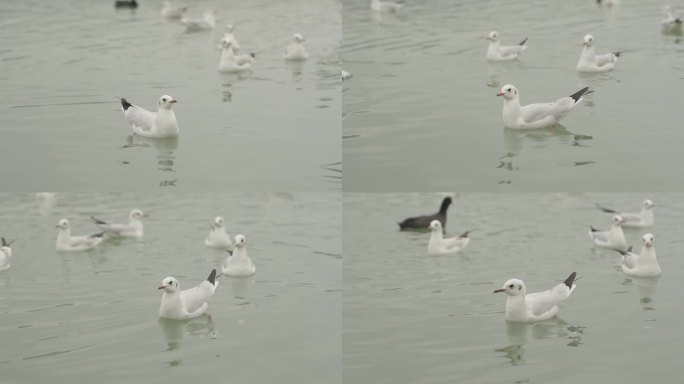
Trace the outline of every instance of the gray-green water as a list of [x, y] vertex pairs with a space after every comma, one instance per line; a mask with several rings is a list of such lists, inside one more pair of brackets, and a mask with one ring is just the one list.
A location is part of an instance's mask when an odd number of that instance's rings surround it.
[[[681, 277], [684, 267], [681, 256], [684, 209], [683, 194], [649, 194], [655, 203], [656, 226], [648, 230], [655, 234], [657, 255], [664, 274], [660, 279], [632, 279], [621, 274], [617, 252], [594, 249], [588, 235], [588, 225], [607, 227], [610, 218], [592, 206], [596, 202], [624, 209], [638, 207], [644, 194], [459, 194], [449, 211], [447, 233], [457, 233], [470, 228], [472, 240], [463, 253], [439, 257], [426, 256], [428, 234], [399, 232], [396, 222], [407, 216], [435, 211], [443, 195], [429, 194], [348, 194], [344, 195], [343, 328], [343, 351], [345, 383], [576, 383], [580, 382], [635, 383], [650, 381], [669, 383], [680, 382], [682, 334]], [[491, 293], [513, 276], [525, 281], [529, 292], [547, 290], [574, 271], [582, 278], [556, 320], [530, 325], [507, 326], [504, 316], [506, 296]], [[642, 230], [626, 230], [626, 240], [640, 250]]]
[[[281, 2], [266, 0], [242, 2], [190, 1], [190, 17], [200, 15], [206, 7], [217, 11], [218, 23], [213, 32], [186, 33], [180, 22], [161, 20], [162, 0], [142, 1], [138, 10], [115, 10], [112, 1], [63, 1], [55, 2], [10, 0], [0, 3], [0, 137], [0, 174], [4, 191], [56, 190], [61, 191], [102, 191], [151, 190], [165, 187], [201, 191], [340, 190], [341, 182], [340, 113], [341, 109], [339, 52], [340, 36], [340, 5], [335, 0]], [[158, 98], [167, 93], [180, 101], [174, 107], [180, 128], [179, 140], [147, 140], [131, 137], [131, 129], [122, 114], [117, 96], [155, 112]], [[227, 23], [236, 25], [235, 34], [243, 50], [258, 55], [251, 72], [240, 76], [220, 74], [217, 69], [221, 52], [217, 47]], [[281, 56], [295, 31], [304, 34], [310, 57], [303, 65], [288, 65]]]
[[[614, 8], [598, 8], [595, 0], [558, 2], [497, 0], [493, 1], [411, 1], [396, 15], [373, 15], [366, 0], [344, 1], [342, 67], [355, 76], [343, 85], [343, 148], [345, 168], [345, 190], [352, 191], [567, 191], [603, 190], [620, 191], [681, 190], [682, 168], [677, 164], [683, 139], [680, 96], [684, 71], [684, 48], [679, 37], [663, 36], [660, 31], [661, 2], [627, 1]], [[553, 101], [588, 85], [595, 90], [554, 129], [524, 132], [503, 129], [502, 100], [494, 95], [507, 82], [518, 86], [522, 104]], [[597, 52], [623, 51], [616, 70], [605, 74], [582, 76], [575, 70], [584, 34], [594, 34]], [[504, 44], [516, 44], [527, 36], [529, 47], [517, 63], [488, 64], [485, 58], [488, 32], [498, 30]]]
[[[341, 285], [340, 202], [338, 194], [166, 194], [152, 197], [144, 194], [58, 194], [53, 200], [37, 199], [32, 195], [4, 194], [0, 208], [0, 235], [19, 239], [13, 246], [13, 266], [0, 274], [0, 340], [0, 381], [4, 383], [72, 382], [129, 383], [209, 382], [274, 383], [341, 383]], [[230, 234], [246, 234], [249, 252], [258, 270], [254, 278], [234, 279], [223, 277], [206, 315], [188, 323], [171, 321], [159, 322], [157, 316], [161, 294], [156, 288], [165, 276], [177, 276], [183, 288], [196, 285], [224, 260], [225, 252], [205, 248], [203, 240], [215, 215], [223, 215]], [[74, 234], [94, 233], [97, 229], [89, 220], [89, 214], [113, 221], [123, 221], [133, 206], [149, 212], [143, 241], [108, 241], [95, 251], [79, 253], [59, 253], [54, 250], [55, 226], [60, 217], [70, 218]]]

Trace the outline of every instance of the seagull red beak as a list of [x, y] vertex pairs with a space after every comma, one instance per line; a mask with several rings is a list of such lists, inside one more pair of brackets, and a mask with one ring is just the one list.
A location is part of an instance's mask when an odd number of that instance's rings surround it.
[[157, 288], [159, 289], [164, 289], [167, 287], [163, 285], [162, 285]]
[[493, 293], [497, 293], [504, 292], [507, 290], [503, 288], [495, 290], [494, 289]]
[[502, 92], [500, 92], [495, 95], [497, 96], [502, 96], [505, 94]]
[[169, 102], [171, 103], [177, 103], [177, 100], [174, 99]]

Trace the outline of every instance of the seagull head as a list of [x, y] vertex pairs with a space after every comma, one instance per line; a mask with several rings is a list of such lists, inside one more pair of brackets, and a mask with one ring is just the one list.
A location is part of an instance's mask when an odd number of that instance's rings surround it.
[[620, 226], [625, 222], [624, 218], [620, 215], [614, 215], [612, 218], [612, 225], [615, 226]]
[[62, 230], [68, 229], [70, 226], [69, 221], [66, 219], [61, 219], [58, 223], [56, 227]]
[[496, 96], [503, 96], [505, 100], [510, 100], [515, 98], [518, 97], [518, 91], [516, 87], [510, 84], [507, 84], [502, 87], [500, 91]]
[[503, 287], [494, 291], [496, 293], [505, 292], [507, 295], [512, 296], [525, 295], [526, 289], [524, 282], [518, 279], [510, 279], [505, 283]]
[[215, 217], [213, 225], [215, 226], [213, 227], [219, 228], [223, 226], [224, 225], [224, 221], [223, 217], [219, 216], [218, 216], [216, 217]]
[[297, 33], [296, 32], [293, 36], [294, 41], [301, 43], [305, 41], [305, 39], [301, 34]]
[[650, 233], [646, 233], [648, 234], [644, 234], [642, 238], [643, 246], [646, 247], [652, 247], [654, 244], [654, 235]]
[[234, 30], [234, 26], [231, 24], [227, 24], [225, 27], [225, 31], [228, 32], [232, 32]]
[[244, 235], [240, 234], [235, 236], [235, 247], [240, 248], [241, 248], [245, 247], [246, 243], [246, 239]]
[[593, 35], [588, 34], [584, 36], [583, 46], [591, 47], [592, 46], [594, 42], [594, 38]]
[[158, 289], [163, 289], [166, 293], [171, 293], [175, 292], [179, 290], [179, 283], [177, 279], [173, 277], [165, 277], [167, 278], [163, 279]]
[[490, 32], [487, 38], [487, 40], [488, 40], [493, 42], [498, 41], [499, 37], [499, 33], [497, 31], [494, 31]]
[[168, 95], [164, 95], [160, 97], [159, 102], [159, 108], [166, 109], [171, 109], [173, 105], [173, 104], [177, 102], [174, 98]]
[[642, 202], [642, 208], [646, 209], [650, 209], [652, 208], [654, 204], [650, 199], [647, 199]]
[[440, 221], [438, 220], [434, 220], [430, 223], [429, 227], [433, 232], [440, 231], [441, 233], [442, 229], [442, 225]]
[[141, 220], [143, 218], [147, 218], [148, 216], [148, 215], [137, 209], [134, 209], [130, 212], [129, 217], [131, 219]]

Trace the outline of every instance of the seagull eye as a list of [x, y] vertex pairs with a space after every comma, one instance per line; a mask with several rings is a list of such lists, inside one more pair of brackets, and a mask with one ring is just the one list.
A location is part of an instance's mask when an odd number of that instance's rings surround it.
[[508, 288], [514, 288], [514, 285], [512, 284], [508, 286], [510, 287]]

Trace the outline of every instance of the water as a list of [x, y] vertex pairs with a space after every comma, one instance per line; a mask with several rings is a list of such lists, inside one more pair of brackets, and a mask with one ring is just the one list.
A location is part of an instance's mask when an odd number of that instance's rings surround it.
[[[395, 223], [406, 216], [434, 212], [443, 196], [435, 194], [344, 194], [343, 349], [345, 383], [576, 383], [581, 382], [640, 383], [657, 377], [661, 383], [680, 382], [682, 334], [681, 275], [684, 271], [681, 254], [684, 206], [682, 194], [649, 194], [656, 204], [656, 226], [652, 228], [663, 276], [659, 279], [632, 279], [621, 274], [617, 252], [593, 249], [587, 233], [589, 223], [604, 229], [611, 218], [593, 207], [596, 202], [622, 209], [635, 208], [646, 197], [642, 194], [473, 194], [457, 194], [448, 214], [447, 232], [454, 234], [471, 228], [472, 241], [463, 253], [439, 257], [426, 257], [428, 234], [399, 232]], [[491, 293], [511, 277], [523, 279], [529, 291], [546, 290], [564, 279], [574, 270], [582, 278], [557, 319], [532, 325], [507, 325], [504, 319], [505, 296]], [[642, 230], [627, 230], [626, 240], [640, 250]]]
[[[217, 11], [217, 27], [213, 32], [189, 33], [176, 21], [164, 21], [160, 16], [162, 1], [143, 1], [137, 10], [114, 10], [113, 1], [84, 2], [73, 0], [54, 2], [9, 0], [0, 3], [0, 60], [0, 132], [3, 138], [0, 144], [0, 175], [5, 191], [33, 191], [37, 190], [86, 191], [157, 190], [161, 187], [203, 191], [234, 191], [285, 190], [291, 191], [334, 190], [341, 189], [341, 115], [339, 50], [340, 38], [340, 5], [335, 0], [281, 2], [265, 0], [242, 2], [198, 1], [192, 3], [189, 15], [199, 16], [206, 7]], [[179, 140], [147, 140], [131, 136], [131, 129], [121, 112], [117, 96], [154, 111], [161, 94], [169, 94], [180, 101], [174, 108], [181, 129]], [[220, 55], [217, 45], [228, 22], [235, 24], [235, 34], [244, 51], [257, 53], [251, 74], [228, 75], [217, 72]], [[288, 65], [281, 56], [295, 31], [303, 34], [311, 57], [303, 64]]]
[[[2, 236], [18, 239], [13, 248], [13, 268], [0, 273], [0, 337], [4, 348], [0, 349], [0, 380], [4, 383], [67, 382], [132, 383], [165, 383], [183, 380], [200, 382], [219, 381], [262, 383], [341, 383], [341, 283], [340, 202], [337, 194], [166, 194], [160, 199], [141, 194], [59, 194], [53, 199], [36, 199], [33, 194], [4, 194], [0, 212]], [[200, 282], [224, 260], [225, 252], [205, 248], [203, 240], [215, 215], [223, 214], [230, 234], [244, 233], [247, 237], [248, 251], [258, 270], [254, 278], [236, 279], [222, 277], [206, 316], [188, 322], [158, 321], [157, 314], [162, 293], [156, 289], [164, 276], [176, 276], [184, 288]], [[57, 253], [54, 248], [56, 222], [63, 217], [69, 217], [75, 235], [97, 231], [88, 215], [116, 221], [124, 221], [132, 206], [149, 212], [143, 241], [109, 241], [90, 253]]]
[[[411, 1], [398, 15], [373, 15], [364, 0], [344, 1], [342, 67], [355, 76], [343, 85], [343, 147], [345, 167], [345, 191], [583, 191], [587, 190], [668, 191], [681, 189], [682, 170], [676, 163], [683, 138], [679, 97], [684, 76], [684, 48], [681, 37], [663, 36], [660, 31], [661, 3], [630, 1], [610, 9], [597, 7], [596, 2], [490, 1]], [[553, 101], [586, 86], [596, 89], [554, 129], [525, 132], [503, 129], [502, 100], [494, 95], [507, 82], [518, 86], [523, 104]], [[595, 35], [597, 52], [620, 50], [624, 53], [614, 72], [582, 76], [575, 71], [584, 34]], [[515, 44], [529, 36], [529, 48], [516, 63], [488, 64], [485, 59], [488, 32], [498, 30], [504, 44]]]

